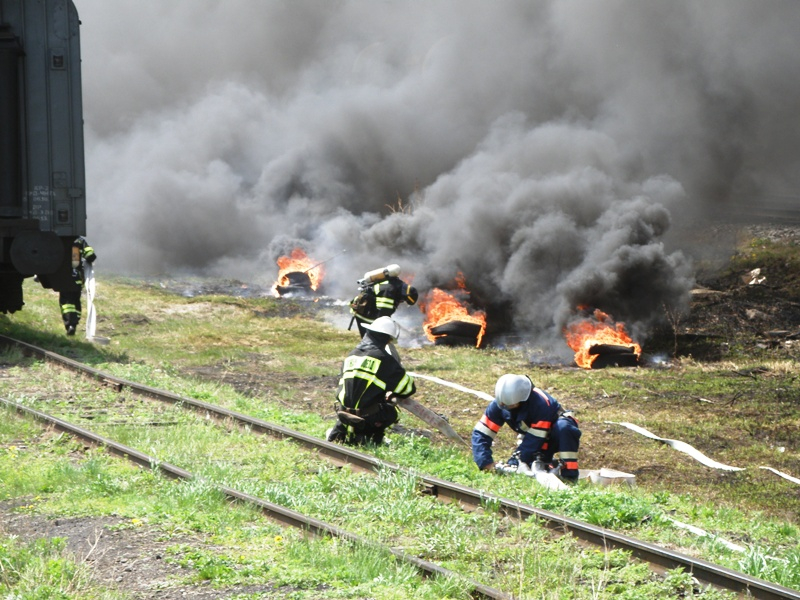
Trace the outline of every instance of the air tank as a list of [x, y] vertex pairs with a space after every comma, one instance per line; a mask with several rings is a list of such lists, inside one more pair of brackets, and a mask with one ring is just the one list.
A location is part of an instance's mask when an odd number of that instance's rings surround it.
[[400, 273], [400, 266], [397, 264], [392, 264], [385, 267], [366, 272], [360, 282], [367, 283], [377, 283], [391, 277], [397, 277]]

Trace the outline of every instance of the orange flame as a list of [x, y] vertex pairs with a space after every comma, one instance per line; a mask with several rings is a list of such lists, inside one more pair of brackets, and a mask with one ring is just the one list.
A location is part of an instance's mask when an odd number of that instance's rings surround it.
[[615, 323], [608, 314], [596, 309], [593, 314], [593, 318], [586, 319], [571, 324], [564, 329], [567, 344], [575, 351], [575, 361], [578, 366], [589, 370], [599, 354], [590, 354], [590, 349], [594, 346], [602, 344], [632, 346], [637, 357], [641, 355], [641, 347], [630, 338], [625, 329], [624, 323]]
[[476, 341], [476, 347], [479, 347], [486, 328], [486, 317], [484, 311], [469, 311], [465, 301], [460, 300], [455, 296], [468, 296], [469, 292], [466, 288], [463, 274], [459, 272], [456, 276], [455, 281], [459, 289], [452, 293], [436, 288], [426, 293], [424, 300], [420, 304], [420, 310], [425, 313], [425, 320], [423, 324], [423, 328], [428, 339], [435, 342], [438, 337], [431, 332], [432, 329], [449, 322], [458, 321], [480, 325], [480, 329]]
[[289, 286], [292, 282], [288, 275], [291, 273], [302, 273], [308, 276], [311, 289], [315, 291], [318, 289], [324, 277], [324, 269], [321, 264], [317, 263], [312, 259], [300, 248], [294, 248], [289, 256], [282, 256], [278, 258], [276, 262], [279, 268], [278, 278], [273, 287], [272, 291], [275, 296], [279, 295], [277, 290], [278, 286]]

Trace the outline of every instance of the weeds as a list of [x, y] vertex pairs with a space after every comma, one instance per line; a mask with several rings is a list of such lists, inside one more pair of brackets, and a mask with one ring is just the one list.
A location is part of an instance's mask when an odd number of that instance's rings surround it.
[[[198, 542], [173, 554], [191, 573], [191, 581], [218, 583], [263, 581], [295, 587], [299, 598], [322, 589], [327, 597], [467, 597], [466, 584], [458, 579], [422, 581], [408, 567], [336, 540], [308, 541], [265, 521], [257, 511], [230, 507], [214, 486], [222, 483], [300, 510], [470, 574], [531, 597], [557, 597], [553, 590], [564, 590], [565, 597], [716, 597], [712, 591], [698, 589], [681, 572], [657, 579], [619, 554], [589, 552], [552, 537], [534, 521], [518, 524], [503, 517], [491, 500], [472, 516], [417, 496], [417, 478], [399, 474], [353, 475], [285, 441], [277, 441], [206, 420], [176, 407], [160, 407], [108, 391], [99, 393], [15, 352], [0, 356], [6, 378], [0, 379], [0, 392], [22, 403], [63, 411], [71, 420], [88, 418], [113, 438], [200, 474], [196, 482], [174, 482], [87, 449], [63, 435], [46, 432], [8, 411], [0, 421], [0, 500], [14, 499], [27, 514], [115, 515], [123, 528], [157, 528], [165, 537], [187, 534], [215, 542], [212, 550]], [[712, 365], [683, 357], [668, 369], [586, 371], [532, 367], [525, 351], [427, 347], [405, 350], [404, 359], [410, 368], [488, 392], [503, 372], [526, 372], [578, 414], [584, 432], [581, 467], [609, 466], [637, 473], [638, 489], [593, 488], [582, 484], [565, 493], [546, 493], [525, 478], [499, 478], [476, 470], [468, 452], [416, 432], [421, 425], [405, 413], [401, 421], [412, 433], [390, 435], [391, 445], [369, 450], [379, 457], [427, 473], [653, 541], [686, 546], [712, 560], [796, 588], [798, 527], [781, 516], [797, 512], [784, 482], [752, 469], [737, 475], [714, 473], [656, 443], [602, 424], [607, 420], [632, 420], [663, 435], [698, 445], [720, 460], [750, 465], [796, 462], [800, 414], [794, 400], [798, 392], [792, 361], [738, 358]], [[113, 341], [106, 348], [63, 337], [53, 296], [26, 289], [26, 311], [2, 325], [7, 333], [92, 363], [119, 376], [226, 407], [320, 437], [332, 421], [331, 403], [340, 360], [352, 347], [353, 336], [305, 317], [309, 311], [269, 299], [181, 298], [128, 281], [109, 282], [97, 303], [107, 303], [99, 326]], [[484, 401], [418, 381], [419, 400], [446, 415], [464, 437], [484, 410]], [[721, 536], [751, 541], [746, 557], [674, 529], [661, 514], [673, 514]], [[514, 435], [502, 430], [495, 447], [500, 458], [513, 447]], [[158, 420], [162, 428], [137, 425]]]
[[116, 600], [122, 598], [120, 594], [103, 588], [92, 581], [92, 575], [88, 567], [79, 563], [66, 550], [66, 541], [62, 538], [38, 539], [24, 543], [13, 537], [0, 537], [0, 593], [6, 598], [62, 600]]

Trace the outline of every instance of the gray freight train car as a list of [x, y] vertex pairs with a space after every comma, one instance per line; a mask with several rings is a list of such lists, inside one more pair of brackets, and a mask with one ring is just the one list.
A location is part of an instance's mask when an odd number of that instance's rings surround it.
[[77, 236], [85, 235], [86, 208], [79, 22], [77, 10], [71, 0], [0, 0], [0, 313], [12, 313], [23, 307], [23, 279], [37, 274], [43, 286], [57, 290], [67, 285], [71, 278], [71, 243]]

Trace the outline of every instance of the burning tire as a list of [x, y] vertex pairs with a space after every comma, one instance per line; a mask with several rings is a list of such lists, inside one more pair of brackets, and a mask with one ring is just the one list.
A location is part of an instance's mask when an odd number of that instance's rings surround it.
[[300, 248], [294, 248], [289, 256], [281, 256], [276, 260], [279, 270], [277, 279], [272, 289], [272, 293], [277, 297], [289, 294], [298, 295], [309, 295], [318, 290], [324, 277], [324, 270], [321, 263], [316, 263]]
[[638, 366], [641, 347], [630, 338], [625, 330], [624, 323], [615, 323], [611, 317], [599, 309], [595, 309], [590, 317], [574, 321], [564, 329], [567, 343], [575, 352], [575, 362], [578, 367], [596, 369], [612, 366], [623, 367]]
[[638, 366], [639, 362], [639, 355], [635, 353], [636, 348], [632, 346], [609, 344], [597, 344], [590, 347], [588, 351], [589, 355], [595, 357], [591, 365], [591, 369], [597, 369], [609, 367], [629, 367]]
[[434, 342], [436, 345], [459, 346], [464, 345], [477, 346], [477, 341], [482, 329], [482, 325], [480, 324], [454, 320], [435, 327], [430, 328], [430, 332], [435, 338]]
[[635, 353], [635, 347], [631, 346], [607, 344], [598, 344], [590, 347], [589, 352], [590, 355], [610, 355], [631, 354]]
[[469, 294], [462, 274], [458, 273], [455, 279], [456, 288], [449, 292], [435, 287], [426, 293], [420, 304], [420, 309], [425, 315], [425, 320], [423, 328], [428, 339], [435, 344], [460, 345], [472, 345], [479, 348], [486, 329], [486, 313], [481, 310], [470, 310], [468, 304]]
[[434, 344], [441, 346], [477, 346], [476, 338], [470, 337], [446, 335], [447, 336], [436, 337]]
[[276, 289], [279, 295], [283, 296], [289, 293], [310, 294], [312, 290], [312, 284], [310, 276], [304, 272], [289, 272], [284, 275], [285, 283], [282, 285], [277, 285]]

